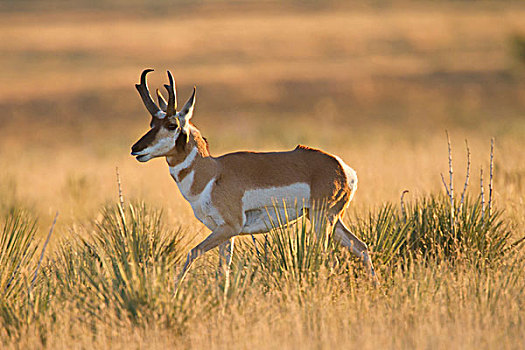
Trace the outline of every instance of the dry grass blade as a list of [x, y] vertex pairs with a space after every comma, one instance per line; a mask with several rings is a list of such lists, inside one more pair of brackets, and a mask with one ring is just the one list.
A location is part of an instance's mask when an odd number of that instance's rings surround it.
[[46, 249], [52, 234], [59, 214], [58, 211], [57, 211], [50, 229], [43, 246], [42, 249], [41, 253], [35, 272], [32, 280], [30, 285], [28, 293], [31, 294], [32, 291], [37, 278], [40, 267], [45, 254]]
[[121, 183], [119, 171], [119, 169], [120, 168], [116, 167], [116, 178], [118, 190], [118, 197], [121, 207], [124, 207], [124, 200]]
[[489, 188], [488, 209], [488, 216], [492, 215], [492, 208], [493, 202], [492, 204], [493, 198], [493, 171], [494, 165], [493, 161], [494, 157], [494, 145], [495, 141], [493, 137], [491, 140], [490, 157], [490, 171]]
[[406, 224], [406, 211], [403, 199], [404, 199], [404, 195], [409, 192], [408, 190], [404, 190], [401, 195], [400, 202], [401, 209], [403, 217], [403, 220]]
[[471, 155], [467, 140], [465, 140], [467, 155], [467, 159], [466, 174], [464, 186], [463, 191], [461, 197], [460, 204], [458, 208], [458, 212], [462, 210], [463, 204], [465, 199], [465, 195], [466, 195], [469, 182], [470, 170], [471, 159]]
[[481, 202], [482, 218], [484, 217], [485, 213], [485, 198], [484, 193], [483, 174], [483, 167], [481, 167], [480, 170], [480, 196]]
[[441, 175], [442, 184], [444, 185], [446, 192], [447, 196], [450, 198], [451, 195], [448, 187], [444, 178], [443, 174], [441, 172], [440, 177]]
[[451, 232], [455, 238], [455, 221], [454, 196], [453, 173], [452, 148], [450, 139], [448, 131], [446, 131], [448, 150], [449, 173], [449, 188], [450, 210], [450, 218]]

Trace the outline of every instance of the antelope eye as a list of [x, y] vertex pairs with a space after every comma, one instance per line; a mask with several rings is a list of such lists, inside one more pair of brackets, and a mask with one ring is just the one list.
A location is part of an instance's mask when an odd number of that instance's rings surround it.
[[172, 131], [177, 129], [178, 125], [176, 124], [168, 124], [167, 128], [168, 130], [172, 130]]

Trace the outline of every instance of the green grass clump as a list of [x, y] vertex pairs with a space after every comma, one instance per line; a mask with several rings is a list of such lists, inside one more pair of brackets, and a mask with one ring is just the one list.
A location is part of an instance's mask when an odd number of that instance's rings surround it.
[[32, 324], [44, 314], [49, 307], [49, 298], [47, 291], [34, 287], [40, 282], [42, 275], [37, 275], [37, 263], [35, 259], [38, 243], [35, 237], [37, 221], [32, 214], [24, 210], [14, 208], [5, 216], [3, 228], [0, 235], [0, 336], [4, 334], [15, 338], [20, 336], [20, 331]]
[[389, 202], [376, 211], [370, 211], [366, 219], [358, 218], [352, 221], [348, 226], [353, 233], [367, 244], [373, 254], [372, 259], [377, 269], [396, 262], [403, 254], [403, 249], [406, 245], [409, 230], [409, 226], [402, 217], [399, 208]]
[[[54, 264], [55, 277], [59, 282], [63, 294], [74, 296], [79, 309], [83, 310], [85, 315], [96, 317], [106, 316], [106, 321], [115, 322], [123, 321], [135, 323], [148, 321], [165, 312], [167, 307], [172, 306], [173, 282], [176, 268], [186, 251], [181, 242], [183, 232], [180, 228], [174, 231], [169, 229], [163, 224], [160, 211], [152, 209], [142, 203], [135, 205], [131, 204], [124, 207], [119, 204], [104, 208], [100, 219], [80, 238], [71, 243], [63, 243], [57, 253]], [[111, 317], [107, 318], [109, 308]]]
[[0, 239], [0, 293], [2, 293], [3, 300], [11, 300], [23, 293], [27, 292], [23, 282], [23, 276], [28, 274], [34, 269], [33, 260], [37, 247], [35, 243], [36, 221], [30, 214], [22, 210], [14, 209], [5, 218], [5, 223], [1, 232]]
[[451, 220], [449, 198], [441, 195], [419, 199], [408, 207], [408, 219], [410, 223], [410, 235], [407, 240], [406, 250], [428, 257], [442, 258], [454, 261], [460, 258], [466, 258], [473, 262], [482, 264], [486, 262], [494, 262], [503, 257], [513, 245], [511, 238], [511, 232], [502, 219], [500, 211], [489, 212], [484, 209], [479, 198], [473, 200], [467, 196], [463, 205], [455, 203], [452, 209], [455, 214]]
[[452, 217], [449, 197], [442, 195], [433, 195], [420, 198], [406, 205], [403, 209], [390, 203], [384, 205], [376, 212], [371, 212], [366, 220], [360, 219], [349, 225], [353, 231], [367, 243], [373, 252], [373, 258], [377, 265], [385, 268], [416, 257], [429, 261], [443, 261], [454, 262], [466, 260], [479, 265], [495, 263], [520, 244], [524, 239], [514, 240], [508, 226], [502, 218], [502, 211], [495, 210], [491, 213], [484, 209], [479, 198], [473, 200], [467, 196], [463, 204], [455, 202], [452, 211], [456, 214]]

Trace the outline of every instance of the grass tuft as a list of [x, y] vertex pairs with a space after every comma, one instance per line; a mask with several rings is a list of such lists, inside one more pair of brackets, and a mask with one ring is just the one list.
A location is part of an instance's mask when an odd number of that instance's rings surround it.
[[476, 264], [496, 263], [523, 242], [523, 238], [515, 242], [512, 238], [511, 231], [502, 218], [502, 212], [497, 210], [493, 211], [492, 215], [482, 215], [481, 198], [473, 199], [467, 196], [460, 208], [457, 202], [454, 208], [459, 214], [454, 217], [454, 225], [451, 224], [450, 206], [449, 197], [444, 195], [432, 195], [406, 203], [404, 209], [390, 203], [385, 204], [376, 212], [371, 212], [366, 220], [358, 219], [353, 223], [349, 224], [350, 228], [370, 246], [373, 253], [373, 259], [376, 264], [384, 268], [388, 268], [403, 261], [407, 261], [414, 257], [421, 257], [425, 260], [435, 262], [445, 261], [454, 262], [466, 260]]
[[32, 271], [34, 263], [33, 258], [36, 252], [37, 246], [35, 243], [36, 225], [36, 221], [28, 212], [18, 209], [13, 209], [5, 216], [5, 223], [1, 232], [0, 239], [0, 291], [5, 301], [14, 298], [26, 291], [22, 282], [24, 274]]
[[152, 209], [143, 203], [128, 205], [124, 207], [120, 204], [106, 207], [102, 210], [101, 217], [88, 232], [84, 232], [85, 238], [79, 238], [72, 243], [63, 242], [56, 257], [55, 264], [56, 277], [60, 282], [63, 293], [76, 296], [76, 303], [79, 308], [85, 311], [87, 315], [99, 318], [109, 308], [111, 317], [105, 321], [118, 322], [145, 323], [154, 319], [173, 302], [171, 298], [175, 268], [181, 261], [186, 249], [180, 242], [184, 231], [180, 228], [174, 231], [167, 228], [162, 221], [162, 215], [160, 211]]

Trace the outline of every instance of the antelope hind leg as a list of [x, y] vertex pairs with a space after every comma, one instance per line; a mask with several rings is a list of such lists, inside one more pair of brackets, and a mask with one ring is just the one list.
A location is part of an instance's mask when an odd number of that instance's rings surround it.
[[343, 223], [339, 217], [335, 225], [335, 236], [341, 243], [343, 245], [349, 249], [351, 253], [360, 259], [367, 268], [372, 279], [375, 284], [379, 284], [377, 276], [370, 257], [367, 245], [356, 237]]

